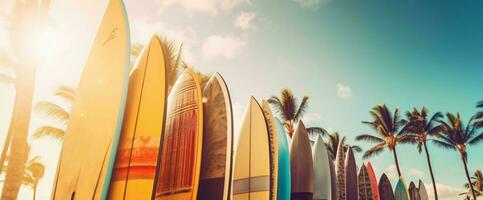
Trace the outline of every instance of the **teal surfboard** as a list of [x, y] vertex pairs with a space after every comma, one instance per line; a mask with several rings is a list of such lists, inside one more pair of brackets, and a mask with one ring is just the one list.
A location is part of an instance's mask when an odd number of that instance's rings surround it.
[[395, 189], [395, 200], [410, 200], [408, 189], [408, 188], [405, 181], [403, 177], [400, 177]]
[[287, 140], [287, 135], [284, 130], [284, 128], [282, 124], [278, 118], [275, 118], [277, 128], [278, 156], [278, 176], [277, 199], [280, 200], [290, 200], [291, 192], [291, 186], [290, 167], [289, 146]]

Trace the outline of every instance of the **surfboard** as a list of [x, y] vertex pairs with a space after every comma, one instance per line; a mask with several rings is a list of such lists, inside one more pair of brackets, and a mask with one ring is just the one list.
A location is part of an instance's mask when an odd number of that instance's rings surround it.
[[387, 176], [383, 173], [380, 178], [378, 188], [379, 192], [379, 196], [381, 200], [393, 200], [395, 199], [391, 184]]
[[110, 199], [150, 199], [153, 187], [156, 168], [158, 161], [158, 153], [161, 135], [163, 131], [166, 106], [166, 73], [164, 55], [158, 36], [153, 36], [148, 44], [142, 51], [130, 75], [129, 82], [126, 106], [116, 160], [115, 164], [108, 197]]
[[284, 130], [283, 126], [279, 119], [275, 118], [275, 121], [277, 129], [278, 156], [278, 167], [277, 190], [277, 200], [290, 200], [291, 196], [291, 192], [290, 161], [289, 149], [287, 139], [287, 135]]
[[409, 190], [409, 195], [411, 200], [419, 200], [422, 198], [420, 198], [418, 189], [414, 183], [414, 182], [411, 181], [409, 185], [408, 192]]
[[345, 161], [344, 165], [345, 167], [345, 174], [346, 188], [345, 186], [346, 192], [346, 199], [349, 200], [357, 200], [358, 198], [358, 191], [357, 170], [354, 156], [353, 152], [352, 147], [349, 147], [346, 153]]
[[261, 104], [268, 130], [269, 143], [270, 151], [270, 199], [272, 200], [276, 200], [277, 198], [277, 191], [278, 165], [278, 148], [277, 137], [278, 131], [276, 123], [275, 125], [275, 120], [270, 107], [267, 101], [263, 100]]
[[130, 53], [129, 27], [124, 5], [121, 0], [110, 0], [107, 6], [93, 43], [77, 89], [72, 111], [64, 139], [52, 195], [52, 199], [98, 199], [106, 197], [114, 163], [123, 118], [126, 99]]
[[203, 114], [202, 95], [199, 77], [189, 68], [178, 78], [169, 95], [167, 105], [167, 110], [166, 125], [162, 140], [160, 156], [160, 163], [155, 179], [156, 187], [153, 199], [165, 200], [182, 199], [196, 199], [198, 190], [201, 162], [203, 134]]
[[268, 134], [268, 130], [262, 109], [256, 100], [252, 97], [250, 97], [249, 102], [244, 114], [239, 132], [234, 161], [233, 186], [233, 200], [268, 200], [270, 197], [270, 151]]
[[424, 183], [420, 180], [419, 179], [418, 193], [419, 191], [420, 199], [423, 200], [429, 200], [429, 197], [426, 189]]
[[345, 165], [344, 166], [345, 158], [345, 154], [342, 142], [339, 142], [337, 150], [337, 153], [335, 163], [336, 180], [337, 194], [338, 200], [346, 200], [346, 184]]
[[370, 162], [368, 162], [366, 166], [367, 171], [369, 176], [371, 186], [373, 195], [373, 199], [375, 200], [379, 200], [380, 199], [379, 194], [378, 186], [377, 181], [377, 179], [373, 168]]
[[337, 183], [336, 172], [333, 159], [329, 155], [329, 161], [331, 185], [331, 199], [333, 200], [337, 200], [337, 190], [338, 190], [336, 186], [337, 186], [336, 183]]
[[231, 102], [229, 92], [225, 82], [220, 74], [214, 73], [205, 85], [203, 92], [203, 140], [202, 155], [198, 199], [228, 200], [231, 184], [231, 174], [233, 155], [232, 157], [233, 145], [233, 122]]
[[305, 127], [302, 121], [299, 121], [297, 125], [294, 133], [292, 139], [290, 156], [291, 166], [291, 200], [313, 200], [313, 165], [311, 148], [309, 138]]
[[312, 151], [313, 157], [313, 176], [314, 174], [313, 183], [313, 187], [314, 191], [313, 200], [330, 200], [332, 197], [332, 185], [330, 163], [328, 152], [325, 143], [324, 143], [321, 135], [318, 135], [315, 140], [315, 143]]
[[407, 185], [406, 184], [403, 177], [400, 177], [397, 184], [396, 183], [395, 193], [394, 191], [395, 200], [410, 200], [410, 198]]
[[373, 190], [372, 192], [371, 182], [369, 174], [365, 165], [363, 164], [360, 169], [359, 171], [358, 180], [358, 195], [359, 193], [358, 199], [361, 200], [373, 200]]

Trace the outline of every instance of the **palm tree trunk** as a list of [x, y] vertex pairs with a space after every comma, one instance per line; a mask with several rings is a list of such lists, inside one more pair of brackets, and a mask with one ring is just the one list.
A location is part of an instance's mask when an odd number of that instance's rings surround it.
[[476, 196], [471, 180], [468, 170], [466, 161], [464, 156], [462, 152], [461, 155], [461, 157], [463, 162], [466, 175], [468, 183], [470, 187], [474, 200], [478, 199], [476, 197]]
[[36, 193], [37, 189], [37, 185], [36, 183], [33, 189], [33, 200], [36, 200]]
[[427, 161], [430, 173], [431, 179], [432, 179], [434, 195], [435, 195], [435, 200], [438, 200], [438, 196], [437, 191], [436, 184], [433, 173], [429, 155], [426, 143], [426, 141], [424, 141], [423, 144], [425, 150], [426, 156]]
[[400, 171], [397, 155], [396, 148], [394, 145], [394, 148], [392, 152], [393, 152], [393, 154], [397, 170], [399, 177], [401, 177], [401, 173]]
[[5, 142], [4, 143], [2, 151], [0, 157], [0, 175], [3, 171], [3, 169], [6, 158], [7, 152], [10, 145], [12, 134], [12, 122], [14, 121], [12, 117], [8, 131]]
[[11, 142], [9, 162], [5, 179], [4, 185], [1, 196], [2, 200], [7, 200], [16, 199], [20, 188], [26, 161], [28, 156], [28, 148], [27, 139], [31, 115], [33, 92], [35, 80], [35, 68], [31, 65], [23, 63], [18, 68], [16, 74], [16, 94], [12, 119], [16, 119], [12, 121], [12, 138]]

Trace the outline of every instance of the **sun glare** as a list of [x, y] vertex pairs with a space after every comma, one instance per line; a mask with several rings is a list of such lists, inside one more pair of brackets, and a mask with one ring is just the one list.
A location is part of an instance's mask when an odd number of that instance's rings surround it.
[[54, 28], [56, 27], [48, 26], [43, 27], [45, 28], [34, 30], [26, 38], [30, 39], [23, 41], [23, 48], [31, 59], [38, 61], [45, 61], [53, 58], [54, 56], [59, 54], [63, 44], [63, 36], [59, 31]]

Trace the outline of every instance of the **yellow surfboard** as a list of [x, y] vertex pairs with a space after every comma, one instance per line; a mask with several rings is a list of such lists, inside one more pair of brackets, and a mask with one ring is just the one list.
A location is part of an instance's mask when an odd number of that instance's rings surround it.
[[129, 199], [136, 200], [151, 199], [156, 169], [158, 162], [158, 153], [165, 120], [166, 96], [166, 78], [165, 61], [162, 47], [158, 36], [153, 36], [149, 44], [145, 46], [138, 59], [130, 75], [126, 106], [119, 145], [108, 197], [110, 199]]
[[265, 118], [268, 129], [269, 142], [270, 152], [270, 199], [272, 200], [276, 200], [277, 198], [278, 173], [278, 150], [277, 131], [278, 131], [275, 123], [275, 119], [271, 110], [270, 106], [267, 101], [263, 100], [261, 104], [262, 109], [264, 113]]
[[168, 98], [166, 122], [165, 130], [163, 134], [160, 159], [160, 164], [158, 167], [155, 181], [156, 187], [153, 197], [160, 200], [195, 200], [197, 196], [200, 173], [203, 136], [203, 114], [202, 95], [199, 77], [191, 69], [187, 69], [177, 80]]
[[77, 89], [72, 112], [65, 135], [54, 186], [52, 198], [61, 200], [68, 199], [99, 199], [107, 190], [111, 174], [110, 167], [116, 155], [111, 150], [116, 148], [121, 129], [126, 97], [130, 50], [129, 29], [125, 9], [121, 0], [110, 0], [93, 44]]
[[267, 126], [262, 109], [256, 100], [252, 97], [251, 97], [243, 118], [242, 124], [239, 131], [239, 136], [236, 149], [234, 162], [233, 187], [232, 192], [234, 200], [270, 200], [270, 152], [268, 132]]

